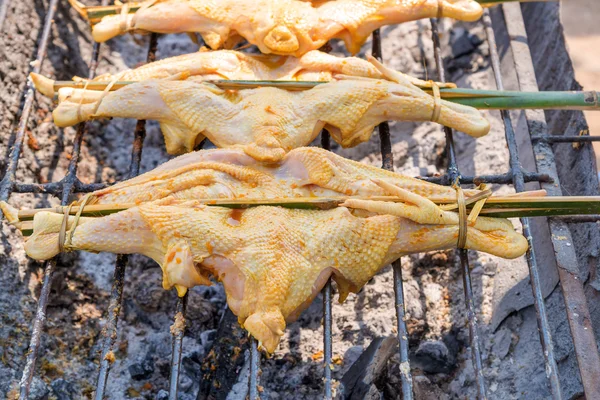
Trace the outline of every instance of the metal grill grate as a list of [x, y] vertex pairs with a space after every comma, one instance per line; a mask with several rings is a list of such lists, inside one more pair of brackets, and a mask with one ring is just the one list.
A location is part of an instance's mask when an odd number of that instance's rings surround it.
[[[523, 170], [519, 161], [517, 144], [510, 114], [502, 111], [506, 141], [510, 155], [509, 171], [503, 174], [476, 176], [461, 176], [456, 161], [452, 129], [445, 128], [448, 167], [444, 176], [426, 179], [433, 182], [449, 185], [458, 180], [461, 184], [482, 183], [513, 184], [517, 192], [523, 191], [526, 182], [538, 182], [552, 195], [561, 195], [551, 143], [592, 141], [596, 138], [554, 136], [548, 135], [547, 128], [539, 111], [527, 111], [526, 116], [532, 139], [534, 153], [545, 157], [544, 164], [536, 157], [538, 173]], [[593, 217], [563, 219], [554, 218], [549, 221], [567, 312], [581, 376], [587, 398], [600, 398], [600, 361], [581, 281], [567, 267], [577, 265], [575, 250], [564, 243], [573, 242], [565, 222], [579, 222], [598, 221]], [[23, 193], [48, 193], [60, 198], [64, 206], [72, 193], [83, 193], [101, 189], [105, 184], [83, 184], [76, 175], [85, 124], [78, 125], [67, 175], [61, 181], [44, 184], [27, 184], [16, 182], [16, 172], [24, 140], [26, 126], [33, 106], [34, 90], [32, 83], [28, 81], [22, 113], [15, 140], [9, 156], [6, 173], [0, 185], [0, 200], [7, 200], [12, 192]], [[97, 387], [95, 399], [103, 399], [110, 366], [110, 357], [117, 335], [117, 324], [121, 305], [127, 256], [119, 256], [116, 262], [106, 324], [102, 332], [102, 349]], [[539, 271], [534, 250], [531, 246], [527, 256], [538, 325], [547, 374], [554, 399], [562, 399], [551, 335], [540, 285]], [[520, 89], [537, 90], [520, 4], [502, 5], [513, 52], [515, 46], [526, 45], [526, 50], [514, 58]], [[20, 398], [27, 399], [39, 350], [41, 334], [44, 326], [52, 276], [56, 263], [52, 259], [44, 267], [44, 279], [33, 327], [28, 356], [20, 384]], [[458, 250], [463, 281], [472, 355], [479, 398], [486, 398], [486, 393], [478, 331], [478, 325], [473, 296], [467, 250]], [[394, 283], [403, 399], [413, 399], [404, 303], [401, 264], [399, 260], [393, 263]], [[331, 400], [333, 391], [331, 371], [332, 347], [332, 331], [331, 282], [323, 290], [324, 352], [324, 397]], [[50, 0], [42, 34], [38, 47], [34, 72], [39, 72], [45, 57], [58, 0]], [[181, 361], [183, 332], [178, 332], [173, 337], [169, 399], [176, 399]], [[490, 56], [498, 90], [503, 90], [500, 62], [489, 11], [485, 10], [483, 21], [490, 50]], [[260, 356], [255, 339], [251, 341], [249, 393], [252, 400], [259, 397]], [[145, 121], [137, 121], [129, 177], [137, 176], [139, 170], [145, 132]], [[388, 123], [379, 125], [383, 168], [393, 171], [393, 161]], [[444, 67], [441, 54], [437, 20], [431, 19], [431, 24], [438, 80], [445, 81]], [[373, 56], [382, 59], [380, 32], [373, 33]], [[95, 43], [90, 64], [90, 78], [94, 78], [100, 46]], [[187, 304], [187, 296], [177, 301], [176, 318], [184, 318]], [[157, 36], [151, 35], [147, 62], [155, 59]], [[521, 219], [524, 234], [532, 245], [529, 219]], [[0, 28], [3, 24], [8, 0], [0, 6]], [[327, 132], [322, 132], [322, 146], [328, 150], [330, 140]], [[102, 0], [104, 6], [109, 0]]]

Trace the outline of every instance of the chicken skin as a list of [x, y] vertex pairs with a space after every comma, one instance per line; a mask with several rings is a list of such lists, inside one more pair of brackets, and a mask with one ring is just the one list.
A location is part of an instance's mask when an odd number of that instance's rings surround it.
[[372, 32], [385, 25], [396, 24], [425, 18], [448, 17], [466, 21], [476, 21], [482, 14], [482, 8], [475, 0], [348, 0], [326, 1], [278, 0], [150, 0], [142, 3], [136, 13], [114, 15], [105, 17], [93, 27], [93, 39], [98, 42], [103, 42], [121, 34], [132, 31], [142, 32], [173, 33], [195, 32], [200, 34], [207, 45], [213, 49], [230, 48], [244, 39], [258, 47], [261, 53], [300, 56], [321, 47], [331, 39], [342, 39], [351, 53], [356, 54]]

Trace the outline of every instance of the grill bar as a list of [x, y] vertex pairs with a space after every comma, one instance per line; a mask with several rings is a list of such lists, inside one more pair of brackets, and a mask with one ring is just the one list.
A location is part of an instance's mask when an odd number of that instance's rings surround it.
[[[28, 398], [31, 383], [34, 374], [35, 364], [39, 350], [41, 335], [46, 318], [46, 309], [51, 288], [52, 274], [56, 265], [54, 259], [45, 264], [43, 284], [34, 321], [27, 359], [20, 383], [20, 398]], [[14, 144], [11, 150], [4, 178], [0, 183], [0, 200], [7, 201], [15, 185], [16, 171], [21, 154], [26, 130], [34, 101], [35, 91], [32, 81], [28, 78], [27, 82], [24, 106], [23, 107]], [[58, 0], [51, 0], [48, 6], [48, 12], [45, 19], [42, 35], [38, 47], [33, 72], [39, 73], [46, 56], [53, 21], [57, 6]], [[8, 2], [2, 4], [2, 19], [0, 23], [4, 22]]]
[[540, 136], [531, 137], [532, 141], [543, 141], [551, 143], [579, 143], [596, 142], [600, 142], [600, 136], [567, 136], [545, 135], [538, 135]]
[[[113, 276], [113, 282], [107, 315], [106, 324], [101, 334], [102, 347], [99, 374], [96, 389], [95, 399], [100, 400], [104, 399], [107, 380], [111, 365], [114, 360], [113, 350], [117, 337], [117, 327], [122, 304], [125, 273], [128, 264], [129, 256], [125, 255], [118, 255]], [[145, 125], [145, 121], [141, 120], [136, 123], [132, 151], [132, 155], [128, 179], [133, 178], [139, 174], [143, 144], [146, 134]], [[151, 34], [147, 58], [147, 63], [154, 60], [157, 47], [157, 34]]]
[[[172, 351], [172, 355], [170, 369], [169, 399], [176, 400], [178, 392], [179, 377], [181, 369], [181, 363], [183, 351], [183, 339], [185, 331], [185, 326], [178, 330], [173, 334]], [[186, 314], [189, 297], [189, 290], [183, 298], [178, 298], [176, 308], [176, 312], [175, 323], [177, 323], [177, 318], [180, 316], [185, 323]], [[197, 147], [195, 150], [201, 150], [204, 146], [207, 140], [203, 140]]]
[[[333, 398], [332, 379], [332, 359], [333, 355], [332, 346], [332, 288], [331, 277], [322, 290], [323, 302], [323, 339], [324, 349], [323, 353], [324, 357], [324, 399], [329, 400]], [[326, 130], [322, 130], [321, 135], [321, 147], [326, 150], [331, 151], [331, 140], [329, 132]]]
[[[583, 283], [579, 278], [579, 268], [571, 234], [564, 220], [554, 218], [549, 220], [551, 239], [557, 262], [558, 269], [567, 315], [586, 398], [592, 399], [600, 398], [600, 359], [584, 290]], [[502, 6], [511, 48], [515, 61], [515, 69], [521, 90], [539, 90], [537, 83], [521, 9], [518, 4], [510, 4]], [[539, 172], [546, 173], [553, 177], [555, 185], [542, 184], [542, 188], [546, 189], [549, 195], [562, 196], [556, 166], [554, 154], [548, 142], [541, 141], [533, 141], [534, 158]], [[543, 111], [526, 110], [525, 115], [531, 137], [547, 135], [548, 131]]]
[[[169, 400], [177, 400], [179, 379], [181, 367], [182, 351], [183, 353], [182, 346], [185, 328], [185, 318], [188, 302], [189, 292], [183, 297], [178, 299], [176, 309], [176, 314], [174, 326], [171, 332], [173, 336], [172, 347], [171, 367], [170, 374]], [[182, 322], [183, 322], [182, 326], [177, 326]]]
[[249, 391], [249, 399], [252, 400], [260, 399], [259, 390], [259, 384], [260, 362], [260, 353], [258, 349], [258, 344], [256, 340], [252, 336], [250, 339], [250, 368]]
[[117, 325], [120, 312], [121, 311], [125, 272], [128, 262], [128, 255], [118, 255], [113, 276], [113, 281], [108, 309], [107, 321], [102, 333], [102, 349], [101, 353], [99, 374], [96, 387], [95, 400], [103, 400], [109, 373], [110, 367], [114, 360], [113, 346], [117, 338]]
[[20, 382], [20, 393], [19, 398], [25, 399], [29, 398], [30, 385], [34, 375], [35, 366], [39, 349], [41, 338], [41, 334], [46, 321], [46, 310], [51, 289], [51, 284], [54, 271], [57, 262], [53, 259], [45, 263], [44, 272], [44, 276], [37, 309], [32, 331], [32, 336], [30, 340], [28, 356], [25, 364]]
[[[564, 221], [583, 222], [599, 220], [591, 216], [586, 218], [571, 217], [550, 219], [550, 224], [569, 321], [586, 395], [590, 398], [600, 398], [600, 389], [596, 386], [600, 379], [600, 362], [582, 284], [572, 266], [577, 264], [574, 250], [570, 244], [571, 237]], [[422, 178], [428, 181], [449, 185], [459, 180], [463, 183], [513, 183], [517, 191], [522, 191], [526, 182], [540, 182], [552, 194], [560, 192], [553, 156], [549, 144], [566, 142], [579, 143], [599, 141], [600, 138], [585, 136], [561, 137], [547, 134], [545, 127], [535, 129], [528, 118], [535, 152], [552, 156], [549, 164], [542, 164], [536, 159], [540, 173], [525, 172], [518, 163], [516, 142], [509, 114], [502, 112], [511, 161], [509, 173], [461, 178], [456, 162], [452, 129], [444, 128], [448, 153], [448, 171], [442, 177]], [[46, 184], [27, 184], [15, 182], [17, 166], [22, 150], [27, 124], [33, 105], [35, 90], [28, 79], [23, 107], [15, 140], [9, 156], [6, 173], [0, 184], [0, 200], [7, 200], [11, 193], [45, 193], [60, 197], [64, 206], [73, 193], [87, 193], [107, 186], [101, 183], [84, 184], [76, 176], [79, 156], [85, 128], [84, 123], [78, 126], [67, 174], [63, 180]], [[102, 400], [110, 368], [111, 350], [116, 340], [119, 311], [122, 303], [122, 295], [127, 257], [118, 255], [106, 326], [102, 333], [103, 346], [96, 398]], [[45, 274], [33, 328], [27, 361], [20, 384], [20, 398], [27, 398], [35, 367], [50, 291], [52, 276], [57, 261], [51, 260], [45, 264]], [[459, 250], [469, 324], [472, 353], [479, 398], [486, 397], [477, 323], [466, 250]], [[397, 261], [393, 265], [399, 341], [403, 398], [412, 399], [412, 391], [403, 295], [401, 263]], [[545, 346], [546, 365], [555, 399], [561, 396], [543, 299], [539, 290], [539, 275], [534, 253], [527, 253], [542, 343], [550, 346], [550, 353]], [[324, 319], [324, 346], [325, 398], [332, 398], [331, 362], [332, 346], [331, 280], [323, 289]], [[47, 48], [52, 24], [58, 0], [50, 0], [33, 72], [40, 72]], [[183, 330], [174, 335], [171, 371], [170, 399], [176, 399], [182, 351]], [[504, 5], [507, 28], [512, 38], [526, 37], [519, 4]], [[259, 398], [260, 355], [256, 340], [251, 339], [250, 363], [250, 399]], [[139, 170], [145, 132], [145, 121], [137, 121], [129, 178], [136, 176]], [[379, 126], [383, 167], [393, 171], [393, 162], [389, 126], [385, 123]], [[533, 67], [529, 58], [523, 62], [515, 57], [515, 65], [520, 82], [537, 87], [535, 80], [531, 81]], [[431, 19], [436, 64], [440, 81], [444, 81], [444, 69], [441, 56], [437, 20]], [[494, 38], [487, 36], [499, 90], [503, 86], [499, 70], [499, 60]], [[373, 55], [381, 59], [381, 35], [377, 30], [373, 35]], [[90, 78], [95, 75], [99, 47], [95, 44], [90, 65]], [[147, 61], [154, 61], [157, 35], [153, 33]], [[0, 28], [1, 32], [9, 1], [5, 0], [0, 5]], [[187, 296], [177, 302], [177, 310], [183, 317], [187, 304]], [[329, 135], [325, 130], [321, 137], [323, 147], [329, 150]], [[483, 20], [487, 31], [493, 32], [487, 10]], [[523, 219], [524, 234], [530, 239], [529, 220]], [[568, 239], [554, 239], [562, 234]], [[540, 111], [527, 111], [528, 116]], [[510, 45], [515, 46], [516, 39]], [[557, 185], [546, 185], [553, 182]]]
[[4, 32], [3, 31], [3, 26], [7, 15], [8, 9], [9, 3], [10, 5], [10, 0], [3, 0], [1, 4], [0, 5], [0, 33]]
[[331, 280], [329, 280], [323, 289], [323, 318], [324, 340], [324, 370], [325, 390], [324, 399], [332, 399], [332, 342], [332, 287]]
[[[507, 172], [507, 173], [496, 175], [464, 176], [459, 177], [462, 184], [474, 184], [478, 185], [482, 183], [491, 184], [512, 184], [513, 182], [512, 172]], [[537, 182], [552, 183], [553, 181], [549, 175], [536, 173], [522, 172], [524, 180], [524, 182]], [[424, 177], [418, 178], [428, 182], [440, 184], [448, 184], [448, 182], [453, 182], [453, 176], [455, 180], [455, 175], [449, 174], [445, 174], [445, 175], [433, 177]]]
[[[56, 197], [60, 197], [63, 191], [64, 181], [57, 182], [53, 182], [44, 184], [30, 183], [15, 183], [13, 193], [25, 193], [48, 194], [52, 195]], [[85, 184], [75, 177], [72, 188], [72, 193], [87, 193], [106, 188], [108, 185], [100, 183]]]
[[469, 321], [469, 333], [470, 337], [473, 366], [475, 370], [477, 381], [476, 380], [478, 395], [478, 399], [487, 399], [485, 381], [483, 374], [483, 368], [481, 351], [480, 346], [480, 340], [476, 310], [472, 288], [472, 283], [470, 273], [470, 268], [468, 260], [468, 251], [465, 249], [458, 249], [463, 281], [463, 285], [465, 296], [468, 321]]
[[[27, 82], [25, 100], [22, 110], [17, 132], [13, 146], [9, 155], [9, 159], [4, 177], [0, 184], [0, 200], [7, 201], [14, 188], [17, 168], [22, 149], [27, 126], [32, 109], [35, 95], [35, 89], [32, 80], [27, 77]], [[58, 0], [50, 0], [42, 34], [38, 47], [36, 58], [32, 72], [39, 74], [46, 56], [51, 30], [58, 2]]]
[[[413, 399], [413, 384], [409, 356], [408, 331], [405, 320], [406, 310], [405, 312], [401, 259], [392, 262], [396, 314], [397, 318], [397, 334], [399, 346], [399, 366], [402, 388], [403, 400], [409, 400]], [[378, 130], [380, 138], [380, 149], [382, 157], [382, 168], [390, 171], [394, 171], [393, 162], [393, 157], [389, 125], [386, 121], [378, 126]], [[372, 43], [372, 56], [383, 62], [383, 57], [381, 45], [381, 37], [380, 30], [378, 29], [373, 32]]]
[[[544, 356], [546, 374], [549, 380], [552, 393], [554, 399], [562, 399], [562, 395], [558, 376], [558, 372], [552, 339], [540, 281], [540, 275], [535, 250], [533, 246], [532, 235], [529, 218], [520, 218], [523, 229], [523, 234], [527, 239], [529, 247], [527, 258], [539, 333]], [[510, 165], [513, 176], [513, 183], [516, 191], [521, 192], [525, 190], [525, 181], [519, 158], [516, 139], [510, 113], [504, 109], [501, 113], [504, 126], [506, 139], [510, 156]], [[500, 66], [500, 60], [489, 10], [485, 9], [482, 20], [486, 33], [490, 51], [490, 58], [498, 90], [504, 89]]]
[[[463, 286], [465, 297], [465, 304], [467, 311], [471, 352], [476, 381], [478, 396], [479, 399], [487, 399], [486, 393], [485, 380], [483, 373], [482, 357], [479, 340], [479, 331], [472, 289], [467, 249], [459, 249], [458, 251], [463, 278]], [[450, 128], [444, 127], [445, 132], [448, 158], [448, 165], [446, 177], [448, 180], [441, 183], [448, 185], [460, 183], [460, 174], [457, 163], [454, 149], [453, 132]], [[438, 23], [437, 19], [431, 19], [432, 37], [434, 48], [434, 54], [439, 82], [446, 82], [444, 66], [441, 54], [441, 48], [438, 29]]]

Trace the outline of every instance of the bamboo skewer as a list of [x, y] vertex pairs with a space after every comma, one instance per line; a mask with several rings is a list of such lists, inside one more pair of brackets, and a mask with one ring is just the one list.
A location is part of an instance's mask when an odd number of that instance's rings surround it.
[[[544, 191], [527, 192], [528, 196], [505, 196], [489, 197], [483, 207], [480, 215], [499, 217], [513, 216], [520, 217], [522, 212], [532, 212], [538, 215], [545, 215], [600, 214], [600, 196], [563, 196], [549, 197], [541, 196]], [[210, 206], [216, 206], [236, 209], [263, 206], [277, 206], [296, 209], [302, 209], [325, 210], [337, 207], [349, 198], [378, 201], [400, 202], [404, 201], [394, 196], [383, 196], [353, 197], [341, 196], [339, 197], [307, 197], [276, 199], [198, 199], [200, 203]], [[92, 217], [103, 216], [139, 206], [135, 203], [124, 203], [120, 204], [98, 204], [85, 206], [81, 216]], [[26, 209], [18, 211], [18, 221], [31, 220], [38, 212], [53, 212], [63, 214], [67, 207], [60, 206], [52, 208]], [[434, 202], [447, 210], [454, 208], [456, 199], [437, 199]], [[476, 195], [466, 199], [467, 207], [471, 206], [485, 196]], [[79, 210], [79, 206], [71, 206], [70, 213], [74, 216]]]
[[[578, 215], [591, 215], [600, 214], [600, 196], [567, 196], [545, 197], [545, 190], [540, 190], [505, 196], [489, 197], [484, 204], [479, 216], [502, 218], [563, 216]], [[326, 210], [335, 208], [350, 198], [378, 201], [403, 202], [399, 198], [391, 196], [350, 197], [344, 196], [319, 198], [309, 197], [278, 199], [201, 199], [198, 201], [209, 206], [216, 206], [237, 209], [241, 209], [262, 206], [277, 206], [296, 209]], [[62, 215], [68, 207], [60, 207], [37, 209], [26, 209], [18, 211], [16, 227], [22, 231], [23, 235], [27, 236], [33, 234], [33, 217], [40, 212], [54, 212]], [[139, 206], [135, 203], [123, 203], [121, 204], [106, 204], [86, 205], [82, 211], [80, 216], [89, 217], [101, 217]], [[433, 201], [443, 209], [451, 210], [456, 208], [456, 198], [443, 198]], [[468, 209], [488, 194], [486, 190], [465, 200]], [[69, 211], [71, 215], [77, 214], [80, 206], [72, 206]]]
[[[536, 92], [502, 91], [455, 88], [440, 88], [440, 95], [445, 100], [479, 109], [542, 109], [549, 110], [553, 109], [568, 110], [600, 110], [600, 92], [594, 91], [558, 91]], [[257, 88], [267, 86], [296, 91], [307, 90], [329, 82], [305, 81], [254, 81], [232, 80], [206, 81], [226, 90], [236, 90]], [[66, 87], [83, 89], [87, 85], [87, 90], [103, 90], [111, 83], [100, 81], [54, 81], [54, 92]], [[126, 81], [118, 81], [112, 85], [109, 90], [116, 90], [136, 82]], [[432, 92], [430, 87], [422, 87], [423, 91]]]

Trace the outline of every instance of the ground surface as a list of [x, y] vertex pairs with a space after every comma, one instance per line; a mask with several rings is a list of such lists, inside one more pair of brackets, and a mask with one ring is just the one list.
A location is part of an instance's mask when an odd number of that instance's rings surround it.
[[[470, 358], [461, 274], [452, 251], [404, 258], [402, 262], [413, 370], [420, 398], [474, 398], [473, 370]], [[97, 378], [98, 340], [110, 288], [115, 255], [75, 254], [61, 256], [54, 281], [45, 335], [32, 398], [89, 399]], [[532, 306], [510, 314], [502, 295], [528, 275], [525, 260], [507, 261], [487, 255], [471, 253], [473, 287], [480, 326], [486, 376], [490, 399], [548, 398], [549, 394]], [[166, 389], [171, 348], [168, 326], [172, 323], [175, 293], [162, 291], [158, 266], [143, 257], [132, 257], [127, 273], [116, 355], [108, 386], [109, 398], [163, 398]], [[3, 223], [0, 257], [0, 397], [14, 398], [16, 384], [23, 366], [42, 273], [41, 264], [26, 260], [20, 237]], [[276, 355], [263, 363], [262, 385], [264, 398], [319, 399], [322, 391], [322, 365], [318, 355], [322, 347], [321, 305], [319, 297], [295, 324], [291, 324]], [[375, 336], [395, 335], [395, 324], [392, 275], [388, 267], [343, 305], [334, 304], [334, 355], [337, 360], [333, 375], [338, 380]], [[1, 120], [0, 150], [4, 156], [8, 150], [27, 73], [46, 7], [45, 1], [36, 0], [33, 5], [12, 1], [0, 42]], [[37, 183], [59, 179], [64, 175], [74, 130], [56, 130], [50, 121], [51, 102], [38, 96], [30, 127], [32, 132], [19, 167], [18, 179]], [[78, 176], [85, 182], [118, 180], [127, 174], [134, 121], [115, 120], [91, 124], [85, 140]], [[208, 350], [225, 303], [221, 287], [193, 289], [190, 299], [180, 397], [193, 400], [199, 384], [200, 364]], [[442, 39], [450, 78], [463, 87], [494, 88], [481, 26], [453, 24], [445, 20]], [[444, 139], [440, 126], [433, 124], [394, 123], [392, 128], [395, 171], [416, 177], [442, 172], [445, 164]], [[65, 80], [76, 74], [86, 76], [91, 46], [87, 26], [63, 3], [59, 9], [44, 73]], [[382, 30], [385, 62], [392, 67], [419, 77], [434, 77], [430, 26], [427, 21], [386, 28]], [[489, 135], [477, 141], [457, 132], [456, 139], [460, 170], [466, 175], [505, 172], [509, 156], [503, 141], [504, 134], [498, 113], [488, 113], [493, 129]], [[550, 281], [548, 303], [566, 398], [578, 397], [580, 390], [560, 295]], [[98, 73], [113, 72], [140, 64], [145, 58], [147, 38], [122, 37], [103, 47]], [[150, 124], [142, 158], [144, 172], [168, 159], [159, 129]], [[187, 36], [166, 36], [159, 40], [159, 59], [197, 49]], [[350, 158], [380, 165], [378, 139], [375, 135], [371, 141], [351, 150], [333, 150]], [[380, 386], [386, 398], [398, 397], [398, 366], [396, 357], [388, 365], [388, 377]], [[14, 194], [11, 204], [26, 207], [56, 204], [56, 199]], [[496, 191], [509, 192], [509, 187], [494, 187]]]

